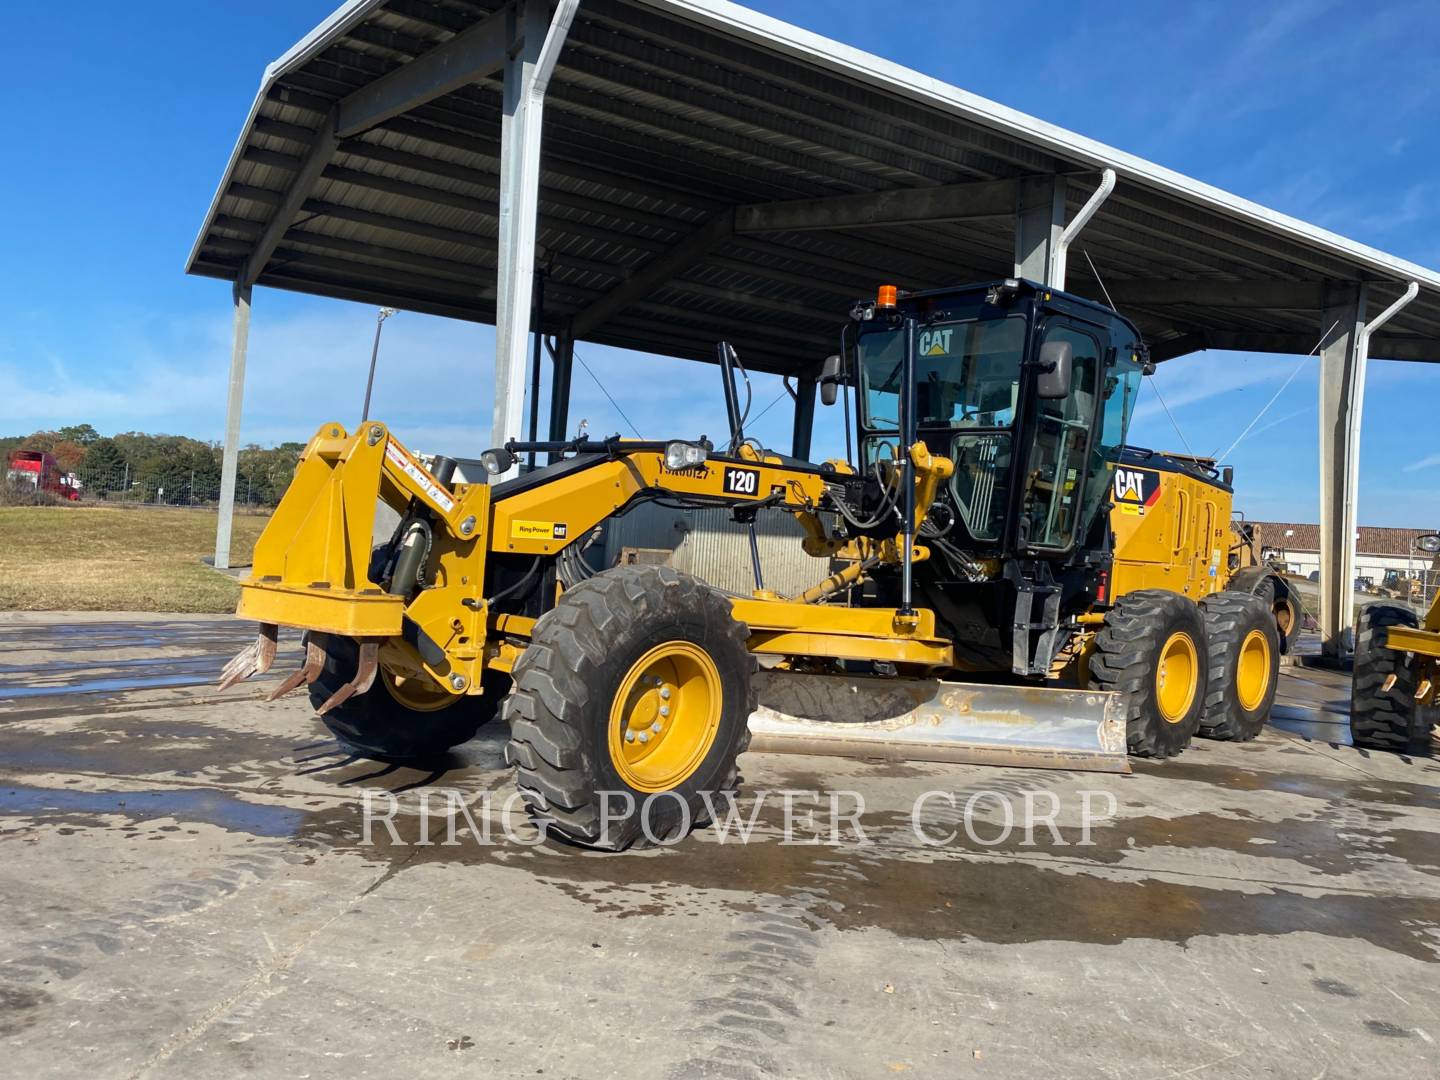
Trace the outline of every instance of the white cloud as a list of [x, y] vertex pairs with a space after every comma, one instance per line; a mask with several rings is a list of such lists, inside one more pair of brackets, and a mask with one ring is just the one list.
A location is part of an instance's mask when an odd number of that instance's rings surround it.
[[1430, 468], [1440, 467], [1440, 453], [1436, 453], [1403, 466], [1402, 471], [1408, 473]]
[[[1189, 450], [1202, 455], [1218, 453], [1233, 442], [1273, 396], [1275, 390], [1293, 372], [1296, 358], [1251, 354], [1208, 352], [1161, 363], [1142, 389], [1133, 419], [1131, 441], [1142, 445], [1157, 444], [1173, 450]], [[1307, 372], [1302, 371], [1276, 405], [1302, 399], [1310, 391], [1304, 388]]]
[[[0, 434], [16, 434], [88, 421], [104, 434], [143, 429], [219, 441], [223, 433], [231, 342], [231, 322], [223, 309], [211, 317], [139, 320], [132, 327], [116, 329], [86, 357], [49, 355], [42, 345], [10, 341], [0, 356]], [[374, 309], [363, 305], [286, 298], [293, 310], [277, 311], [257, 301], [249, 341], [242, 442], [266, 444], [306, 440], [324, 422], [354, 425], [360, 413], [374, 330]], [[385, 323], [371, 411], [417, 449], [473, 457], [489, 445], [493, 408], [493, 327], [402, 312]], [[619, 405], [618, 410], [580, 363], [573, 373], [569, 431], [586, 418], [591, 435], [632, 434], [620, 408], [647, 438], [708, 435], [719, 443], [727, 432], [720, 378], [716, 366], [582, 344], [578, 353]], [[792, 411], [784, 400], [759, 417], [782, 390], [776, 377], [754, 374], [753, 433], [775, 447], [788, 448]], [[550, 364], [542, 369], [541, 437], [548, 431]]]

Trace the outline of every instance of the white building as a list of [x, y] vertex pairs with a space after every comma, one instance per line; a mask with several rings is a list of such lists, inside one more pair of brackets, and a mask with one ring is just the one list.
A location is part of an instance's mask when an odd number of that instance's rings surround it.
[[[1431, 590], [1440, 582], [1440, 568], [1435, 557], [1415, 550], [1414, 543], [1416, 537], [1436, 530], [1421, 528], [1393, 528], [1360, 526], [1356, 534], [1356, 579], [1369, 579], [1371, 585], [1379, 587], [1385, 581], [1387, 572], [1392, 571], [1407, 578], [1422, 579]], [[1257, 549], [1263, 557], [1283, 560], [1289, 572], [1307, 577], [1319, 572], [1319, 525], [1276, 522], [1252, 522]]]

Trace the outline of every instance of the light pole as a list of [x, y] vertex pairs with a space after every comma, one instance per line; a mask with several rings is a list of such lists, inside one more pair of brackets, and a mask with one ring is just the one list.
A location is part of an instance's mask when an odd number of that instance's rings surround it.
[[385, 320], [398, 313], [396, 308], [382, 307], [378, 310], [376, 328], [370, 361], [362, 413], [362, 423], [368, 418], [381, 334]]

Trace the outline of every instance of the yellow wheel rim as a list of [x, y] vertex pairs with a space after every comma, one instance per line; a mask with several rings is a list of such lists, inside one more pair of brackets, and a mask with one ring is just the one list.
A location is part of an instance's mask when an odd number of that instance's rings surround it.
[[454, 704], [459, 698], [428, 680], [396, 674], [382, 666], [379, 674], [391, 696], [404, 707], [416, 712], [437, 712]]
[[717, 737], [722, 709], [722, 689], [719, 671], [707, 652], [690, 642], [671, 641], [652, 648], [634, 664], [619, 685], [610, 713], [608, 741], [611, 759], [621, 778], [634, 790], [653, 793], [672, 790], [690, 777], [705, 758]]
[[1273, 606], [1274, 615], [1279, 633], [1283, 636], [1288, 636], [1291, 632], [1296, 620], [1297, 612], [1292, 602], [1287, 599], [1278, 599]]
[[1196, 696], [1199, 666], [1197, 649], [1190, 635], [1178, 631], [1168, 639], [1161, 650], [1155, 678], [1157, 703], [1162, 717], [1167, 723], [1178, 724], [1185, 718]]
[[1237, 691], [1241, 707], [1249, 713], [1258, 708], [1269, 688], [1271, 649], [1264, 633], [1259, 629], [1250, 631], [1243, 641], [1239, 653], [1236, 678]]

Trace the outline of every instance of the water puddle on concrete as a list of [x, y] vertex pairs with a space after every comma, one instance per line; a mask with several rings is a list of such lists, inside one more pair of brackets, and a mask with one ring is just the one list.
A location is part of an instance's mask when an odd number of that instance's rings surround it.
[[289, 838], [299, 833], [305, 821], [305, 813], [285, 807], [250, 802], [223, 791], [186, 788], [118, 792], [30, 787], [7, 782], [0, 786], [0, 816], [44, 819], [48, 823], [68, 822], [107, 828], [105, 817], [119, 815], [138, 825], [166, 818], [181, 823], [201, 823], [265, 838]]
[[1179, 759], [1156, 763], [1132, 761], [1133, 771], [1153, 776], [1166, 782], [1177, 781], [1200, 783], [1223, 789], [1247, 792], [1281, 792], [1337, 804], [1363, 803], [1405, 809], [1440, 810], [1440, 789], [1428, 784], [1366, 778], [1353, 780], [1305, 773], [1267, 772]]
[[1151, 879], [1118, 879], [1047, 867], [1025, 860], [896, 857], [895, 851], [784, 846], [773, 842], [723, 845], [693, 841], [682, 848], [649, 855], [598, 856], [551, 845], [526, 853], [505, 849], [447, 857], [522, 867], [603, 914], [621, 918], [664, 913], [681, 914], [719, 904], [740, 911], [766, 907], [767, 896], [802, 905], [816, 924], [843, 930], [879, 929], [920, 939], [971, 939], [1000, 945], [1055, 941], [1110, 945], [1140, 938], [1184, 944], [1197, 937], [1275, 936], [1303, 931], [1359, 940], [1426, 962], [1440, 962], [1440, 899], [1339, 894], [1310, 897], [1282, 887], [1253, 892]]
[[206, 684], [217, 681], [217, 677], [207, 664], [206, 669], [184, 674], [160, 674], [154, 675], [132, 674], [35, 686], [13, 687], [0, 687], [0, 701], [63, 695], [101, 693]]
[[[0, 663], [0, 702], [52, 695], [106, 693], [216, 683], [226, 662], [255, 636], [253, 624], [236, 621], [199, 625], [191, 623], [110, 623], [13, 627], [0, 634], [0, 645], [6, 644], [47, 657], [62, 653], [61, 659], [46, 658], [30, 664]], [[299, 636], [285, 635], [276, 669], [282, 671], [291, 660]], [[136, 653], [163, 651], [165, 655], [137, 657]]]

